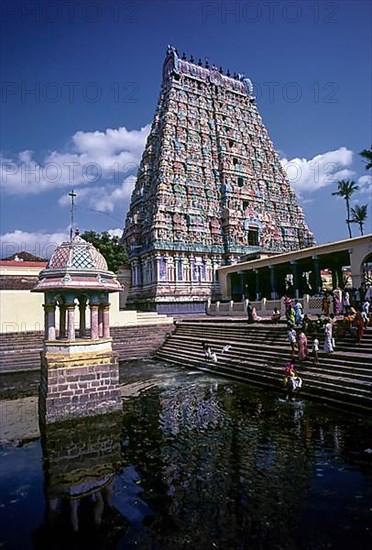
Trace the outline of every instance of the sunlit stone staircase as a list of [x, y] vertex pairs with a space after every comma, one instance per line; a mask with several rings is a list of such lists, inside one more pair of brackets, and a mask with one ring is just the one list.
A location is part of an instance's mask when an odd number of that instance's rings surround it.
[[[243, 321], [191, 320], [185, 320], [176, 322], [176, 328], [156, 354], [155, 358], [215, 373], [219, 375], [261, 386], [275, 389], [284, 395], [283, 385], [284, 365], [290, 360], [290, 350], [285, 325], [256, 324], [250, 325]], [[336, 351], [332, 354], [319, 353], [320, 360], [319, 365], [312, 365], [312, 357], [297, 369], [303, 380], [302, 396], [321, 400], [331, 405], [372, 414], [372, 330], [371, 326], [365, 333], [361, 346], [357, 346], [351, 336], [336, 338]], [[218, 362], [206, 361], [202, 351], [202, 341], [207, 341], [218, 355]], [[231, 346], [227, 352], [222, 353], [222, 349], [226, 344]], [[318, 336], [322, 349], [323, 339]]]

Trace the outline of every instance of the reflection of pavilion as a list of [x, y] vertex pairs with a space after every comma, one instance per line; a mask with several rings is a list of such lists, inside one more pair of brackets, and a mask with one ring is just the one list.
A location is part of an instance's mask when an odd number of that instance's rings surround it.
[[46, 507], [47, 513], [45, 527], [37, 534], [40, 539], [40, 548], [51, 548], [50, 543], [62, 536], [66, 544], [72, 532], [79, 533], [86, 543], [93, 536], [106, 541], [122, 534], [127, 527], [126, 521], [112, 505], [115, 477], [121, 469], [121, 449], [120, 445], [121, 423], [121, 412], [48, 424], [42, 428], [42, 439], [45, 479]]
[[263, 297], [275, 299], [286, 294], [288, 289], [286, 283], [290, 277], [293, 287], [292, 292], [294, 297], [299, 297], [303, 294], [319, 294], [322, 289], [321, 271], [327, 269], [331, 272], [333, 288], [343, 288], [343, 270], [344, 266], [350, 266], [350, 273], [353, 287], [358, 288], [363, 284], [371, 284], [370, 271], [368, 275], [368, 267], [371, 263], [372, 251], [372, 234], [361, 237], [326, 244], [286, 253], [256, 258], [230, 266], [220, 267], [218, 271], [221, 292], [223, 299], [240, 299], [243, 294], [248, 294], [250, 300], [258, 300]]

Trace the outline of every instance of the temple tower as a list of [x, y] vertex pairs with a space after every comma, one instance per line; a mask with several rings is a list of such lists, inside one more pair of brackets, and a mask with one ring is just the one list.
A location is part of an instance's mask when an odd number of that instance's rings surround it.
[[219, 295], [216, 267], [236, 262], [244, 255], [258, 253], [278, 253], [314, 245], [313, 236], [306, 224], [303, 213], [285, 174], [257, 109], [251, 81], [243, 75], [224, 75], [222, 69], [178, 57], [177, 50], [169, 46], [164, 64], [161, 92], [156, 112], [140, 166], [126, 221], [123, 238], [127, 246], [133, 279], [128, 301], [137, 307], [165, 312], [203, 311], [206, 299]]
[[[62, 243], [55, 251], [51, 257], [46, 268], [40, 272], [39, 279], [33, 291], [44, 293], [45, 327], [44, 345], [41, 355], [41, 378], [39, 400], [39, 406], [41, 423], [58, 421], [81, 416], [89, 416], [118, 410], [122, 407], [119, 385], [119, 372], [117, 355], [113, 352], [109, 316], [109, 293], [118, 291], [122, 289], [114, 274], [108, 270], [106, 261], [94, 246], [82, 239], [77, 233], [71, 241]], [[88, 320], [87, 310], [90, 314]]]

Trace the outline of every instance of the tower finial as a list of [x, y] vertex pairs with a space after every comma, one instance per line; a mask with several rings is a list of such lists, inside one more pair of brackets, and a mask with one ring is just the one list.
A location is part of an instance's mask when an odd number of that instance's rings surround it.
[[73, 230], [74, 218], [74, 214], [75, 204], [74, 200], [77, 195], [75, 194], [73, 188], [69, 194], [69, 195], [71, 198], [70, 220], [70, 241], [72, 241]]

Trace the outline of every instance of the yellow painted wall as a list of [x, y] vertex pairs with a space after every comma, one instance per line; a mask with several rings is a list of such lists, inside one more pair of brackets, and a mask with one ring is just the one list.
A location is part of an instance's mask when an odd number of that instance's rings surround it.
[[[44, 293], [32, 293], [28, 290], [0, 290], [0, 333], [7, 333], [12, 332], [39, 331], [44, 331], [44, 310], [42, 306], [44, 302]], [[110, 296], [110, 327], [116, 327], [141, 324], [147, 322], [141, 317], [145, 314], [139, 314], [134, 310], [119, 310], [119, 293], [112, 293]], [[151, 322], [156, 323], [172, 322], [172, 318], [168, 318], [165, 316], [157, 316], [154, 312], [151, 316]], [[79, 310], [76, 306], [75, 315], [75, 326], [79, 327]], [[86, 314], [86, 327], [90, 328], [90, 322], [89, 307], [87, 307]], [[59, 323], [59, 311], [56, 307], [56, 326], [58, 329]]]
[[41, 293], [32, 293], [28, 290], [1, 290], [0, 295], [0, 332], [4, 333], [11, 332], [37, 331], [44, 330], [44, 311], [42, 305], [44, 301], [44, 295]]

